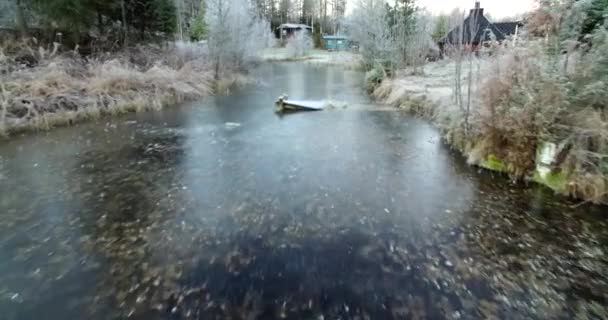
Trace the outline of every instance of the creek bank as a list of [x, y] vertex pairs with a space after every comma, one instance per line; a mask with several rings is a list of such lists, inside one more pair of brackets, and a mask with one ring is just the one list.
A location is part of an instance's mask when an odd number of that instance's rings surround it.
[[[469, 168], [439, 144], [439, 133], [424, 121], [393, 111], [378, 111], [361, 89], [361, 72], [284, 63], [263, 65], [255, 72], [270, 83], [242, 88], [233, 94], [154, 112], [144, 112], [16, 139], [0, 144], [0, 245], [6, 258], [0, 265], [0, 304], [7, 319], [66, 319], [188, 319], [243, 319], [259, 317], [299, 319], [506, 318], [608, 318], [605, 304], [608, 226], [601, 207], [588, 205], [573, 208], [567, 200], [497, 181], [489, 173]], [[314, 99], [328, 97], [348, 103], [348, 110], [282, 117], [274, 116], [270, 107], [276, 97], [286, 92], [293, 96], [301, 92]]]
[[52, 50], [27, 50], [28, 64], [23, 63], [23, 49], [12, 54], [5, 54], [0, 49], [0, 73], [3, 79], [0, 89], [0, 136], [9, 137], [20, 132], [49, 130], [55, 127], [68, 125], [109, 115], [118, 115], [126, 113], [160, 109], [213, 94], [227, 92], [233, 87], [249, 82], [249, 77], [240, 70], [222, 70], [220, 79], [214, 79], [213, 67], [205, 56], [186, 53], [182, 53], [175, 48], [164, 49], [151, 47], [141, 47], [122, 52], [84, 58], [74, 53], [58, 53], [56, 48]]
[[[522, 170], [520, 163], [512, 163], [499, 155], [487, 151], [488, 139], [473, 131], [468, 137], [465, 133], [465, 114], [454, 102], [453, 96], [454, 76], [454, 62], [441, 61], [426, 64], [424, 74], [416, 74], [408, 70], [400, 70], [392, 78], [384, 77], [370, 77], [374, 71], [368, 73], [366, 86], [372, 97], [381, 103], [402, 109], [431, 122], [439, 128], [446, 143], [464, 155], [470, 164], [509, 175], [514, 180], [523, 180], [541, 184], [560, 194], [596, 203], [607, 203], [605, 176], [594, 176], [588, 173], [570, 172], [559, 165], [571, 148], [566, 142], [543, 140], [539, 137], [535, 137], [536, 152], [523, 153], [515, 146], [507, 146], [503, 154], [518, 155], [526, 164], [527, 170]], [[473, 105], [469, 115], [470, 126], [480, 125], [479, 114], [484, 112]], [[481, 70], [491, 67], [490, 63], [482, 60], [479, 64]]]

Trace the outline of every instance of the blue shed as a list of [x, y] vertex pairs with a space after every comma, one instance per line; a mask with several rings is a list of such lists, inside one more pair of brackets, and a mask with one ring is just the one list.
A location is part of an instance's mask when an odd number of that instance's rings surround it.
[[347, 37], [342, 35], [325, 35], [323, 36], [324, 46], [328, 51], [334, 51], [347, 50], [349, 47], [349, 41]]

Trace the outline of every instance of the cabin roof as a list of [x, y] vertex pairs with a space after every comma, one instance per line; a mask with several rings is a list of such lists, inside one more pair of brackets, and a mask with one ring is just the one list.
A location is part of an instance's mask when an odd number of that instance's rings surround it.
[[330, 40], [346, 40], [347, 38], [347, 36], [343, 35], [325, 35], [324, 34], [323, 39]]
[[515, 21], [511, 22], [501, 22], [493, 23], [494, 27], [495, 26], [506, 36], [515, 34], [518, 28], [521, 28], [523, 25], [523, 23], [519, 21]]

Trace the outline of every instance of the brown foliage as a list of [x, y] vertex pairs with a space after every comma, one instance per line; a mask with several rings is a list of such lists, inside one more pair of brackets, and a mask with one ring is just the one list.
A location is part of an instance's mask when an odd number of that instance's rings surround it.
[[543, 8], [538, 8], [529, 15], [527, 20], [526, 27], [528, 31], [532, 36], [541, 37], [545, 37], [551, 34], [555, 33], [557, 26], [557, 20], [547, 9]]

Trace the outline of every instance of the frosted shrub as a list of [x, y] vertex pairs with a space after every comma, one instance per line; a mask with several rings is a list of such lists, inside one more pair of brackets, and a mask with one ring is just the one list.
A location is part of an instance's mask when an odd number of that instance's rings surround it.
[[207, 4], [206, 19], [209, 30], [208, 44], [210, 57], [213, 62], [215, 71], [215, 78], [219, 79], [223, 70], [227, 68], [235, 68], [237, 71], [247, 69], [247, 64], [257, 59], [262, 49], [266, 48], [270, 43], [270, 26], [268, 22], [256, 16], [250, 2], [246, 0], [210, 0]]
[[297, 32], [292, 38], [288, 39], [286, 47], [287, 51], [288, 57], [293, 58], [301, 57], [307, 55], [312, 48], [312, 40], [309, 35], [302, 31], [303, 32]]
[[393, 40], [387, 23], [388, 19], [388, 10], [385, 2], [381, 0], [358, 0], [355, 4], [352, 13], [347, 21], [347, 27], [351, 37], [355, 41], [359, 42], [360, 48], [359, 50], [368, 69], [375, 67], [379, 63], [383, 64], [394, 59], [393, 53], [395, 49], [395, 43]]
[[[608, 113], [606, 102], [608, 98], [608, 31], [601, 26], [584, 39], [589, 43], [581, 43], [578, 39], [578, 26], [565, 24], [560, 28], [542, 28], [550, 31], [543, 40], [532, 38], [520, 40], [516, 47], [500, 47], [492, 58], [492, 69], [485, 75], [480, 90], [481, 106], [474, 119], [476, 138], [476, 151], [483, 159], [493, 155], [505, 163], [509, 172], [517, 178], [532, 174], [535, 167], [535, 158], [539, 145], [546, 141], [554, 143], [558, 146], [557, 156], [551, 165], [552, 171], [565, 177], [566, 184], [561, 191], [595, 202], [607, 201], [608, 188]], [[571, 33], [575, 36], [564, 41], [563, 36]], [[572, 33], [568, 29], [577, 31]]]
[[496, 57], [491, 71], [484, 80], [480, 91], [482, 106], [474, 121], [478, 126], [477, 130], [481, 138], [478, 148], [486, 149], [484, 154], [496, 156], [508, 163], [510, 173], [517, 177], [521, 177], [534, 169], [536, 150], [540, 140], [549, 135], [553, 130], [560, 116], [568, 104], [565, 85], [551, 67], [547, 65], [542, 48], [532, 45], [525, 47], [505, 50]]
[[429, 56], [439, 56], [439, 50], [435, 42], [432, 37], [433, 20], [428, 12], [422, 11], [416, 13], [414, 22], [411, 27], [412, 29], [407, 35], [405, 39], [406, 45], [403, 53], [402, 62], [409, 66], [413, 66], [415, 71], [417, 72], [418, 67], [422, 67]]

